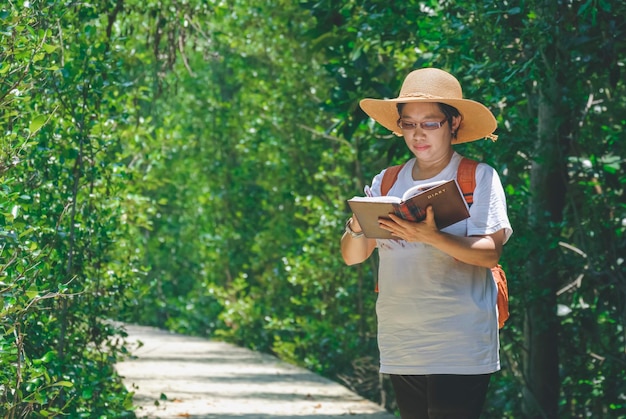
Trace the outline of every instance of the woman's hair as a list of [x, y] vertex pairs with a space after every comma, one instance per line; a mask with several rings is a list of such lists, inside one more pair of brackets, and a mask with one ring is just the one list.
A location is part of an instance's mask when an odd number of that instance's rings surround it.
[[[444, 103], [436, 102], [436, 103], [446, 118], [446, 119], [451, 125], [452, 118], [460, 116], [460, 112], [454, 107]], [[403, 107], [407, 103], [398, 103], [397, 108], [399, 116], [401, 116]]]

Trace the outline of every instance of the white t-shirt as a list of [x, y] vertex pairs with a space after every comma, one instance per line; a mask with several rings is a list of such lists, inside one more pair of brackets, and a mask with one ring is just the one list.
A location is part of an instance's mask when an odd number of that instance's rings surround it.
[[[376, 308], [378, 320], [378, 341], [381, 359], [380, 373], [410, 375], [435, 374], [483, 374], [495, 372], [500, 369], [498, 327], [496, 301], [497, 289], [489, 269], [463, 263], [429, 245], [402, 241], [378, 239], [377, 244], [380, 260], [378, 284], [379, 292]], [[476, 170], [476, 185], [473, 204], [470, 209], [470, 218], [443, 229], [447, 233], [462, 236], [490, 234], [505, 229], [505, 242], [513, 233], [507, 216], [505, 195], [497, 172], [486, 164], [480, 163]], [[442, 180], [456, 179], [458, 166], [462, 157], [455, 152], [448, 166], [433, 178], [416, 181], [412, 178], [413, 158], [403, 167], [388, 195], [400, 196], [411, 186]], [[373, 179], [372, 194], [379, 197], [383, 171]]]

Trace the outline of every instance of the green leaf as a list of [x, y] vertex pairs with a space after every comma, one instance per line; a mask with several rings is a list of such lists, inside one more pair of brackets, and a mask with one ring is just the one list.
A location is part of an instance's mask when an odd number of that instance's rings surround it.
[[36, 132], [44, 125], [48, 118], [44, 115], [38, 115], [30, 122], [29, 126], [29, 130], [32, 134]]
[[25, 292], [26, 296], [30, 299], [33, 299], [37, 297], [39, 293], [38, 289], [32, 288]]
[[604, 171], [608, 173], [615, 174], [619, 172], [620, 170], [620, 164], [618, 163], [610, 163], [612, 164], [607, 164], [603, 165], [603, 167]]
[[57, 48], [57, 46], [53, 45], [45, 44], [42, 46], [44, 50], [48, 53], [50, 53], [54, 52]]

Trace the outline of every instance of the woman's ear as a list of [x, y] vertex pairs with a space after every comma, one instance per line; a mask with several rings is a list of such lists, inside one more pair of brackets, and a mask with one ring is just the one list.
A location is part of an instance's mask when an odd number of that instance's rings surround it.
[[451, 129], [452, 132], [456, 135], [460, 126], [462, 118], [461, 116], [456, 116], [452, 118]]

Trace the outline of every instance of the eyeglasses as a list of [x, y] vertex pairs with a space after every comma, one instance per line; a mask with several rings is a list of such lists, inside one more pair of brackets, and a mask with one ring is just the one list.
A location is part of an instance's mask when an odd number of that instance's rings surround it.
[[400, 118], [397, 122], [398, 127], [399, 127], [404, 131], [412, 131], [416, 129], [419, 124], [421, 129], [426, 130], [435, 130], [441, 128], [447, 120], [446, 118], [440, 122], [429, 121], [419, 122], [420, 123], [405, 121]]

